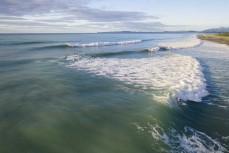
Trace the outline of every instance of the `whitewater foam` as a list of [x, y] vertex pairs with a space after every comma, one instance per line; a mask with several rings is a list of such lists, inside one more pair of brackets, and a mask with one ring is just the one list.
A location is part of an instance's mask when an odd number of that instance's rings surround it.
[[161, 141], [169, 147], [171, 152], [182, 151], [193, 153], [197, 153], [195, 152], [202, 153], [218, 153], [227, 151], [218, 141], [212, 138], [206, 134], [202, 132], [196, 130], [188, 126], [184, 127], [184, 131], [183, 132], [179, 132], [174, 128], [170, 128], [166, 131], [161, 127], [157, 124], [151, 125], [153, 124], [148, 124], [149, 128], [148, 129], [152, 136], [156, 141]]
[[160, 48], [171, 49], [182, 49], [194, 47], [198, 46], [202, 43], [200, 39], [196, 38], [196, 36], [191, 36], [193, 37], [183, 39], [183, 40], [172, 41], [162, 42], [158, 43], [158, 44]]
[[82, 58], [77, 55], [67, 57], [67, 60], [71, 61], [68, 67], [76, 68], [82, 70], [84, 70], [97, 75], [112, 78], [117, 80], [122, 81], [128, 84], [139, 86], [143, 89], [151, 89], [159, 92], [152, 92], [154, 93], [153, 97], [159, 101], [168, 102], [176, 100], [177, 97], [185, 101], [189, 100], [197, 102], [201, 102], [202, 98], [208, 94], [206, 87], [204, 76], [201, 70], [202, 69], [198, 61], [194, 58], [176, 54], [168, 55], [164, 57], [156, 57], [136, 59], [105, 58]]
[[144, 50], [152, 52], [155, 52], [160, 50], [160, 47], [155, 47], [151, 48], [148, 48], [144, 49]]
[[[140, 125], [137, 122], [131, 124], [135, 125], [139, 133], [145, 132], [150, 133], [153, 139], [156, 140], [156, 144], [154, 141], [153, 146], [157, 145], [155, 146], [164, 152], [175, 152], [202, 153], [219, 153], [228, 151], [220, 142], [204, 133], [188, 126], [185, 126], [184, 129], [178, 130], [177, 129], [173, 124], [171, 126], [164, 128], [160, 125], [160, 120], [158, 123], [157, 120], [153, 118], [152, 123], [148, 122], [148, 124], [144, 126]], [[158, 143], [158, 142], [162, 142], [162, 143]], [[160, 145], [163, 143], [164, 145]]]
[[133, 44], [142, 42], [142, 40], [129, 40], [127, 41], [111, 42], [99, 42], [85, 43], [81, 44], [79, 43], [73, 44], [67, 43], [67, 46], [72, 47], [76, 47], [80, 48], [85, 47], [92, 47], [107, 46], [122, 45]]

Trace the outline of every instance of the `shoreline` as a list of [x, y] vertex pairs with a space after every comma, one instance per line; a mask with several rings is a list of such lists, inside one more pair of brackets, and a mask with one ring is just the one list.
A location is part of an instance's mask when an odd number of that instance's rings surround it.
[[218, 33], [216, 34], [201, 34], [197, 35], [197, 39], [198, 38], [202, 40], [205, 40], [219, 43], [229, 45], [229, 33], [220, 34]]

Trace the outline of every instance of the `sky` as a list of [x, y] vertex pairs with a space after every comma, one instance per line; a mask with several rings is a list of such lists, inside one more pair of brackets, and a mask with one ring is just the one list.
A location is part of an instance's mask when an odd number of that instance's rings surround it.
[[223, 27], [229, 27], [229, 0], [0, 0], [0, 33], [88, 33], [112, 31], [145, 31], [149, 32], [166, 31], [192, 30], [196, 30], [198, 31], [210, 28]]

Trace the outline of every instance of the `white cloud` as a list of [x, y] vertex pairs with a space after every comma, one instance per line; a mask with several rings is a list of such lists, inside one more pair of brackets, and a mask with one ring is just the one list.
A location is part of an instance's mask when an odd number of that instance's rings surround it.
[[[109, 31], [121, 30], [144, 31], [159, 31], [167, 26], [154, 20], [159, 18], [142, 12], [128, 11], [124, 11], [106, 10], [87, 7], [91, 0], [32, 0], [28, 1], [20, 0], [15, 1], [9, 0], [2, 0], [0, 3], [0, 20], [1, 18], [0, 25], [9, 25], [10, 27], [14, 26], [19, 32], [23, 32], [28, 31], [28, 26], [31, 32], [40, 32], [38, 27], [44, 27], [47, 29], [52, 29], [52, 31], [57, 31], [63, 32], [64, 29], [67, 32], [71, 31], [78, 32], [86, 32]], [[5, 31], [3, 27], [0, 32]]]

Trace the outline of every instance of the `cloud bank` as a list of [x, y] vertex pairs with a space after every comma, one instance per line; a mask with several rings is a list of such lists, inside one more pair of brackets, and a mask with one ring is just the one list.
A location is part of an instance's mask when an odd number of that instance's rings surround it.
[[143, 12], [131, 11], [124, 11], [108, 10], [93, 8], [89, 7], [91, 0], [32, 0], [28, 1], [20, 0], [1, 0], [0, 5], [0, 31], [17, 32], [25, 32], [29, 31], [28, 28], [33, 32], [43, 32], [47, 31], [56, 32], [86, 32], [109, 31], [121, 30], [144, 31], [159, 31], [167, 26], [157, 21], [158, 17]]

